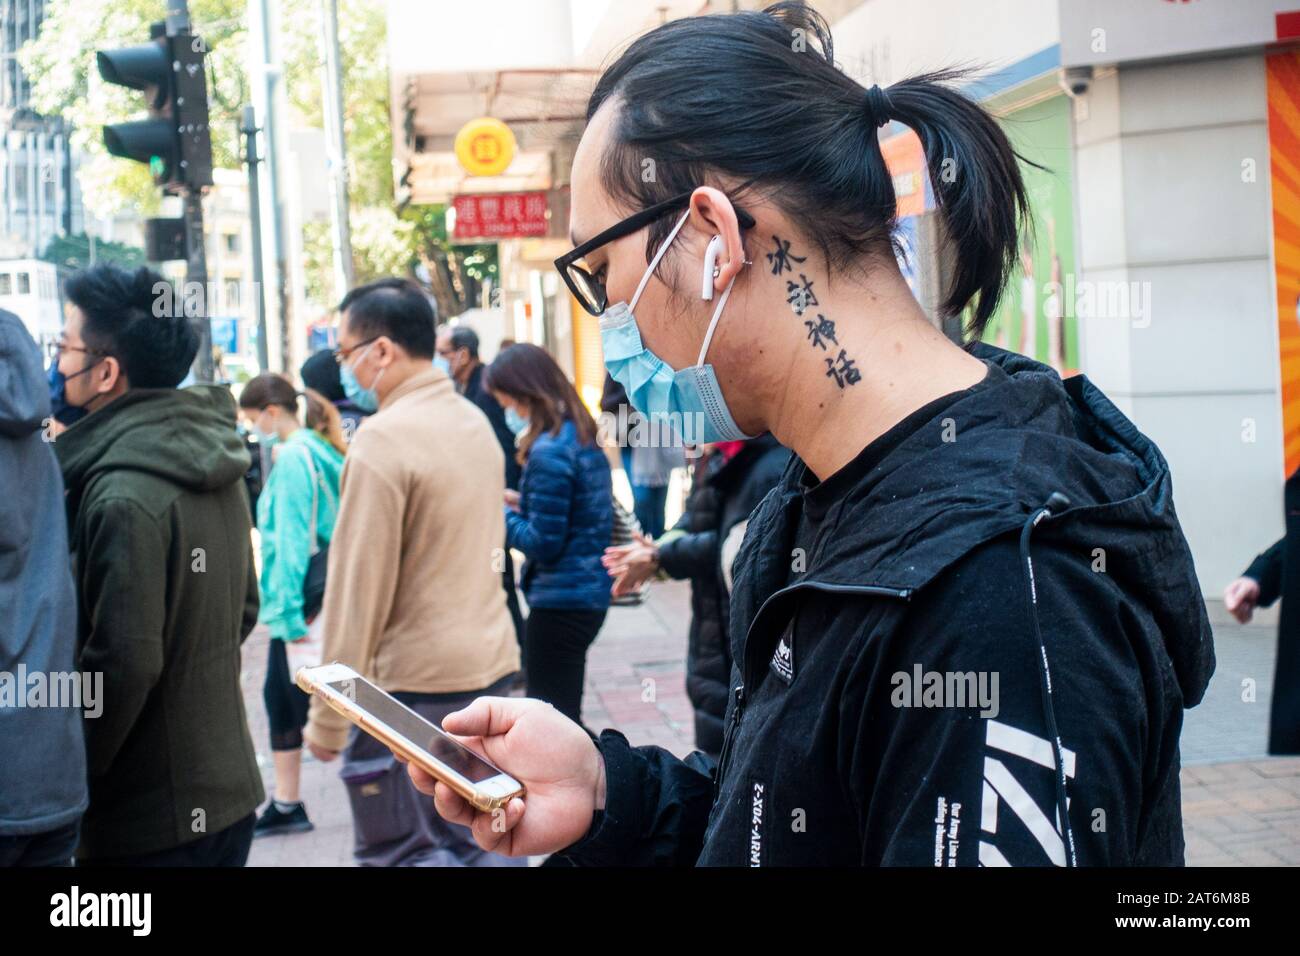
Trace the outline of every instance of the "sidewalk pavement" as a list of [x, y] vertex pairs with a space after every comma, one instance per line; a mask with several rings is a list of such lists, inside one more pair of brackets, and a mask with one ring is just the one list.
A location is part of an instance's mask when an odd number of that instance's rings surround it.
[[[1218, 670], [1202, 705], [1188, 712], [1182, 739], [1183, 764], [1182, 781], [1188, 865], [1300, 865], [1300, 758], [1266, 757], [1267, 720], [1275, 643], [1275, 631], [1264, 627], [1219, 626], [1215, 628]], [[611, 608], [602, 632], [589, 653], [583, 719], [591, 729], [618, 728], [635, 744], [657, 744], [682, 757], [692, 750], [693, 713], [685, 693], [684, 661], [689, 610], [689, 586], [683, 582], [653, 584], [648, 601], [638, 608]], [[339, 763], [323, 764], [304, 754], [302, 797], [317, 829], [309, 833], [259, 839], [253, 844], [250, 866], [351, 866], [352, 827], [346, 794], [337, 776]], [[260, 626], [245, 644], [242, 679], [246, 708], [268, 794], [272, 788], [272, 768], [261, 692], [269, 637]]]

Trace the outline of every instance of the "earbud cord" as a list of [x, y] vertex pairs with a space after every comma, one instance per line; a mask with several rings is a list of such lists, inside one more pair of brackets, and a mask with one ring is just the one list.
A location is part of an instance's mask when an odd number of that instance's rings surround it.
[[696, 365], [702, 366], [721, 315], [724, 309], [737, 276], [733, 276], [732, 280], [727, 285], [720, 298], [705, 336]]
[[638, 286], [628, 306], [629, 311], [634, 311], [636, 304], [654, 272], [675, 237], [687, 220], [690, 214], [689, 209], [679, 220], [651, 261]]
[[[633, 311], [649, 280], [674, 239], [689, 217], [689, 209], [679, 220], [658, 250], [649, 265], [629, 304], [629, 311]], [[736, 277], [733, 277], [720, 298], [705, 336], [696, 365], [703, 365], [711, 341], [734, 284]]]

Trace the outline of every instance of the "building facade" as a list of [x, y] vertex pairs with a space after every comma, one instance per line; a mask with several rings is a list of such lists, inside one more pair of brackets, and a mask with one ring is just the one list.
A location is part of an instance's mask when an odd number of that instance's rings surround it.
[[75, 159], [64, 124], [59, 118], [39, 116], [30, 106], [31, 84], [19, 66], [16, 53], [39, 33], [44, 14], [45, 0], [0, 0], [0, 258], [32, 258], [40, 255], [54, 236], [84, 232], [80, 195], [75, 176]]

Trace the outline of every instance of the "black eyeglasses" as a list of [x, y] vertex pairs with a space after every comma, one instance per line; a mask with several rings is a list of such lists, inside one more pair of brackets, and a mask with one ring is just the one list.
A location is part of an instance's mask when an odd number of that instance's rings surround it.
[[[573, 295], [589, 314], [599, 317], [608, 307], [608, 297], [605, 284], [604, 267], [593, 272], [584, 260], [595, 249], [631, 234], [669, 213], [687, 206], [694, 189], [649, 207], [619, 222], [555, 260], [554, 264]], [[756, 220], [736, 206], [737, 219], [743, 229], [753, 228]]]
[[349, 348], [336, 347], [333, 351], [333, 357], [336, 363], [341, 366], [351, 355], [355, 351], [376, 341], [380, 336], [375, 336], [358, 343]]
[[51, 361], [58, 361], [63, 352], [76, 352], [103, 357], [108, 357], [110, 353], [94, 349], [72, 346], [57, 340], [50, 340], [45, 345], [45, 356]]

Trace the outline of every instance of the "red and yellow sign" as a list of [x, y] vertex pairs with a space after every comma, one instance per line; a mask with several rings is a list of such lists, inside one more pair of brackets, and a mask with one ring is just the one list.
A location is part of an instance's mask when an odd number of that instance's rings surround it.
[[454, 142], [454, 151], [461, 166], [472, 176], [498, 176], [507, 169], [514, 158], [516, 147], [514, 135], [506, 123], [491, 117], [482, 117], [466, 123], [458, 133]]
[[1300, 465], [1300, 54], [1287, 52], [1267, 56], [1267, 90], [1273, 218], [1274, 255], [1281, 376], [1285, 471], [1290, 476]]
[[542, 192], [484, 195], [462, 195], [454, 198], [454, 208], [456, 213], [453, 238], [459, 240], [478, 238], [517, 238], [546, 236], [548, 228], [547, 194]]

